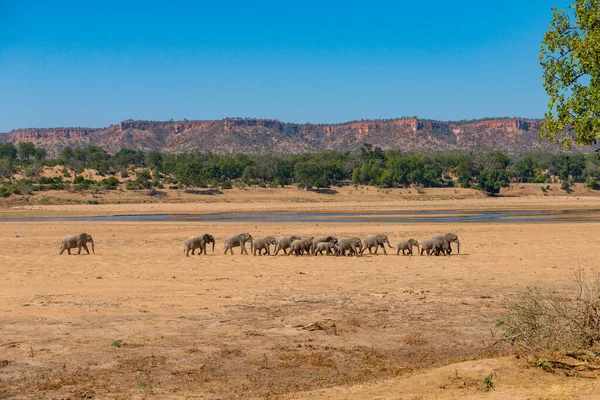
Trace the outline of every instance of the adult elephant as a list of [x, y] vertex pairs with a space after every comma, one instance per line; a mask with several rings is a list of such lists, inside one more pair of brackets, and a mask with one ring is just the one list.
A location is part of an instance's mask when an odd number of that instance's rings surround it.
[[260, 256], [262, 255], [262, 251], [264, 250], [266, 255], [270, 255], [270, 245], [277, 246], [277, 241], [274, 237], [270, 236], [265, 236], [267, 237], [256, 239], [254, 242], [252, 249], [253, 255], [255, 256], [258, 249], [258, 255]]
[[209, 234], [203, 234], [196, 236], [192, 236], [187, 239], [186, 238], [184, 252], [187, 258], [189, 255], [190, 250], [193, 256], [196, 249], [200, 249], [198, 255], [202, 255], [203, 253], [207, 255], [206, 247], [208, 243], [212, 243], [212, 250], [214, 254], [215, 240], [213, 236]]
[[248, 254], [245, 244], [246, 242], [250, 242], [250, 246], [252, 249], [253, 243], [251, 234], [247, 233], [239, 233], [241, 234], [229, 236], [225, 242], [224, 254], [227, 254], [228, 249], [233, 256], [233, 247], [241, 247], [241, 254]]
[[421, 246], [420, 255], [422, 255], [425, 251], [428, 256], [433, 255], [439, 256], [440, 254], [445, 255], [445, 243], [443, 239], [437, 238], [428, 238], [421, 242]]
[[407, 251], [407, 254], [411, 256], [413, 255], [413, 247], [417, 246], [417, 253], [419, 253], [419, 242], [415, 239], [411, 238], [407, 240], [400, 240], [397, 245], [396, 248], [396, 255], [399, 255], [400, 251], [402, 251], [402, 255], [405, 255], [405, 251]]
[[363, 248], [363, 244], [360, 238], [356, 237], [344, 237], [338, 239], [338, 254], [344, 256], [346, 255], [346, 251], [348, 251], [350, 255], [354, 255], [358, 256], [362, 254]]
[[90, 253], [86, 243], [91, 243], [92, 251], [95, 255], [94, 242], [92, 236], [85, 233], [81, 233], [75, 236], [67, 236], [63, 238], [59, 254], [61, 256], [66, 249], [69, 255], [71, 255], [70, 249], [74, 248], [78, 248], [78, 254], [80, 254], [82, 247], [89, 255]]
[[274, 256], [275, 254], [276, 256], [281, 249], [286, 256], [287, 254], [287, 249], [289, 249], [291, 245], [291, 243], [295, 240], [300, 240], [301, 238], [302, 237], [296, 235], [293, 235], [289, 236], [281, 236], [277, 241], [276, 250], [275, 248]]
[[389, 248], [394, 248], [390, 243], [387, 235], [381, 234], [375, 235], [369, 235], [364, 238], [363, 243], [363, 248], [361, 254], [368, 248], [370, 254], [373, 254], [371, 250], [374, 246], [375, 248], [374, 254], [377, 254], [378, 249], [380, 246], [383, 250], [385, 256], [387, 253], [384, 245], [387, 244]]
[[312, 248], [312, 254], [316, 256], [316, 250], [319, 243], [333, 243], [333, 244], [337, 243], [337, 238], [333, 236], [319, 236], [321, 237], [316, 237], [313, 239]]
[[433, 235], [430, 237], [440, 239], [444, 241], [444, 248], [445, 254], [449, 254], [452, 252], [451, 243], [455, 243], [457, 246], [457, 254], [460, 254], [460, 242], [456, 234], [454, 233], [437, 233]]

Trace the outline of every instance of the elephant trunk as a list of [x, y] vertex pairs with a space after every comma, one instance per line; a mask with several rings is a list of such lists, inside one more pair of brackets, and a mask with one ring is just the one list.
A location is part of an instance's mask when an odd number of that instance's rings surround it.
[[393, 249], [395, 247], [393, 246], [389, 243], [389, 242], [388, 240], [387, 244], [389, 248]]
[[95, 248], [94, 243], [95, 242], [91, 241], [92, 253], [95, 254]]
[[457, 240], [457, 254], [460, 254], [460, 241]]
[[212, 241], [212, 251], [214, 254], [215, 248], [215, 241]]

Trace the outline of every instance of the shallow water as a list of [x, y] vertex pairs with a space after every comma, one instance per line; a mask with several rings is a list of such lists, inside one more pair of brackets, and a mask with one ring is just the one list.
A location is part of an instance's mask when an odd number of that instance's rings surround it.
[[5, 222], [60, 221], [90, 221], [165, 222], [277, 222], [281, 223], [288, 222], [323, 223], [329, 222], [346, 223], [447, 223], [468, 222], [491, 223], [497, 222], [510, 223], [574, 222], [600, 222], [600, 210], [529, 210], [526, 211], [401, 211], [370, 213], [232, 213], [206, 214], [176, 214], [142, 215], [94, 216], [83, 217], [13, 218], [0, 219]]

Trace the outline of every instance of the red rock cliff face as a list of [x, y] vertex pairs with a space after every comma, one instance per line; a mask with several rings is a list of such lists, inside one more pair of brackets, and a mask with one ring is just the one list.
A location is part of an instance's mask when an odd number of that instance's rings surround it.
[[100, 146], [111, 152], [115, 152], [124, 147], [147, 151], [153, 149], [175, 152], [197, 150], [218, 153], [246, 153], [251, 154], [274, 153], [293, 153], [329, 150], [351, 151], [357, 149], [365, 142], [387, 149], [410, 151], [499, 150], [510, 152], [523, 152], [539, 149], [550, 149], [555, 148], [546, 142], [538, 142], [537, 136], [540, 126], [540, 120], [512, 119], [498, 119], [452, 122], [421, 120], [414, 118], [401, 118], [389, 120], [357, 121], [332, 125], [300, 124], [287, 124], [276, 120], [230, 118], [219, 121], [135, 121], [129, 120], [104, 128], [92, 128], [22, 129], [13, 131], [7, 135], [8, 141], [16, 143], [28, 141], [45, 148], [53, 156], [66, 146], [78, 147], [91, 144]]
[[276, 120], [258, 119], [229, 118], [224, 120], [224, 125], [225, 129], [231, 129], [237, 127], [254, 127], [258, 126], [276, 130], [282, 130], [282, 123]]
[[541, 121], [530, 121], [518, 119], [499, 119], [497, 120], [488, 120], [476, 122], [471, 123], [470, 125], [481, 129], [494, 129], [505, 130], [513, 132], [518, 131], [528, 131], [534, 129], [539, 130], [541, 126]]
[[10, 133], [10, 137], [11, 141], [16, 143], [25, 142], [34, 142], [38, 143], [47, 140], [59, 140], [84, 138], [96, 131], [96, 129], [78, 128], [59, 128], [55, 129], [27, 129], [15, 130]]

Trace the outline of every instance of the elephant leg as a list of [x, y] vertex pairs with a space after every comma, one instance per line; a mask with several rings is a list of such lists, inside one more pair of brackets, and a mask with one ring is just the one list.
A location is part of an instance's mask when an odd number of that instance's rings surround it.
[[59, 254], [60, 255], [62, 255], [66, 248], [63, 246], [62, 246], [60, 251]]
[[82, 246], [78, 246], [78, 250], [77, 254], [79, 255], [81, 252]]
[[381, 247], [384, 253], [384, 255], [387, 255], [387, 253], [384, 245], [382, 244], [380, 244]]
[[374, 254], [376, 255], [378, 253], [379, 245], [380, 244], [376, 244], [375, 247]]
[[67, 248], [68, 255], [72, 255], [71, 254], [70, 248]]
[[87, 252], [88, 256], [90, 254], [89, 249], [88, 250], [87, 244], [83, 244], [83, 249]]
[[244, 254], [248, 255], [247, 248], [246, 250], [245, 245], [243, 242], [241, 245], [242, 250], [241, 253]]

